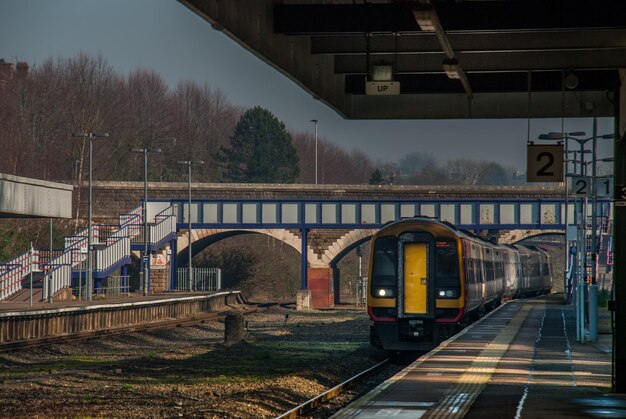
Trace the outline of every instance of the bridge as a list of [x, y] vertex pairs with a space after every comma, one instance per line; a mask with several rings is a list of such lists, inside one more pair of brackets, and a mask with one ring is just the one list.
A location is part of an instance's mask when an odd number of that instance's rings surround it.
[[[565, 204], [565, 193], [563, 186], [422, 186], [354, 185], [193, 184], [190, 207], [187, 183], [148, 183], [147, 229], [144, 233], [144, 214], [139, 204], [143, 196], [143, 182], [94, 182], [93, 187], [95, 269], [92, 278], [98, 282], [117, 272], [126, 277], [132, 255], [140, 255], [146, 237], [151, 258], [147, 259], [150, 286], [155, 292], [176, 289], [177, 267], [187, 267], [190, 253], [192, 257], [210, 245], [226, 238], [241, 234], [265, 234], [288, 245], [301, 255], [301, 290], [312, 290], [312, 305], [318, 307], [328, 306], [339, 301], [332, 289], [338, 289], [340, 279], [337, 264], [349, 252], [366, 241], [385, 223], [417, 215], [435, 217], [475, 232], [493, 235], [502, 230], [519, 230], [518, 238], [548, 231], [563, 232], [566, 217], [574, 217], [574, 203]], [[5, 264], [0, 274], [0, 300], [19, 290], [23, 276], [31, 272], [44, 272], [43, 296], [48, 297], [70, 286], [72, 277], [76, 277], [84, 268], [87, 257], [85, 230], [66, 238], [64, 251], [50, 255], [44, 251], [24, 254]], [[78, 187], [75, 194], [76, 214], [86, 214], [86, 195]], [[602, 213], [609, 214], [610, 200], [604, 199], [599, 202]]]
[[[313, 296], [315, 306], [331, 305], [333, 283], [336, 290], [339, 282], [337, 263], [354, 248], [367, 241], [378, 228], [387, 222], [417, 215], [435, 217], [476, 232], [507, 230], [524, 230], [519, 236], [540, 231], [563, 231], [565, 222], [565, 192], [562, 186], [531, 187], [527, 186], [406, 186], [380, 185], [296, 185], [252, 184], [192, 184], [191, 221], [188, 217], [188, 183], [149, 183], [148, 219], [153, 221], [155, 216], [170, 208], [176, 217], [176, 240], [172, 234], [167, 242], [154, 243], [149, 246], [151, 252], [160, 253], [170, 269], [152, 273], [152, 286], [162, 290], [171, 287], [176, 274], [175, 268], [187, 266], [189, 239], [185, 233], [192, 222], [191, 252], [194, 256], [211, 244], [235, 235], [256, 233], [270, 236], [294, 248], [301, 256], [301, 288], [318, 290]], [[143, 198], [143, 182], [95, 182], [93, 187], [95, 219], [108, 223], [119, 213], [135, 206]], [[602, 199], [600, 205], [605, 212], [611, 202]], [[570, 202], [568, 216], [573, 220], [574, 204]], [[141, 246], [137, 244], [133, 248], [140, 251]]]

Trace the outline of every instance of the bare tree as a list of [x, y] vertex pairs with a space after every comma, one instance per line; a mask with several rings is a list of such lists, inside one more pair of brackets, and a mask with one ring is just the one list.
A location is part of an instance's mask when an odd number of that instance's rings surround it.
[[188, 158], [194, 156], [209, 162], [210, 164], [203, 166], [201, 176], [206, 180], [211, 180], [215, 181], [220, 179], [220, 172], [215, 170], [218, 168], [217, 156], [221, 147], [229, 145], [229, 137], [232, 133], [241, 113], [240, 109], [230, 104], [221, 91], [212, 88], [205, 84], [199, 85], [193, 82], [187, 81], [178, 84], [174, 93], [175, 109], [175, 124], [177, 144], [183, 147], [184, 153], [183, 157]]
[[[365, 153], [355, 150], [349, 153], [326, 139], [318, 139], [318, 180], [322, 183], [335, 184], [366, 184], [370, 174], [374, 169], [374, 165]], [[315, 177], [315, 137], [309, 133], [296, 132], [292, 135], [296, 149], [300, 158], [300, 175], [297, 182], [304, 183], [314, 183]]]

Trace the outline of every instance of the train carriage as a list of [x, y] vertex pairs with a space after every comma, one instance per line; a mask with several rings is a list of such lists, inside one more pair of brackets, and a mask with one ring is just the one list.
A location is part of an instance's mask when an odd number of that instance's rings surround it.
[[[500, 304], [504, 298], [511, 298], [519, 294], [518, 288], [520, 284], [526, 286], [525, 291], [546, 291], [543, 262], [547, 262], [547, 254], [537, 249], [526, 248], [522, 246], [501, 246], [480, 238], [468, 232], [456, 229], [453, 225], [426, 217], [416, 217], [387, 224], [373, 236], [369, 270], [368, 314], [373, 322], [370, 333], [372, 345], [393, 351], [431, 349], [469, 323]], [[524, 268], [524, 263], [538, 265]]]

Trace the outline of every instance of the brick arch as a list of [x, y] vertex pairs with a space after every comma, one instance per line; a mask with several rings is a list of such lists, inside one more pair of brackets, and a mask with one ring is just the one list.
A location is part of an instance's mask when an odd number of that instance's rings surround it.
[[[284, 229], [192, 229], [192, 253], [194, 256], [204, 249], [209, 245], [230, 237], [242, 234], [262, 234], [270, 236], [288, 245], [293, 248], [300, 254], [301, 239], [288, 230]], [[185, 258], [188, 253], [188, 234], [183, 234], [177, 238], [177, 252], [179, 257]]]
[[553, 229], [555, 230], [512, 230], [504, 231], [500, 233], [498, 241], [504, 244], [512, 244], [530, 237], [551, 234], [564, 234], [563, 230]]
[[322, 259], [328, 266], [335, 267], [342, 258], [353, 249], [359, 245], [369, 240], [379, 229], [355, 229], [342, 236], [338, 239], [326, 250], [322, 256]]
[[526, 239], [532, 238], [536, 238], [544, 236], [556, 235], [565, 236], [565, 232], [561, 230], [542, 230], [538, 232], [535, 232], [535, 234], [530, 234], [525, 236], [525, 237], [518, 239], [517, 243], [518, 242], [519, 242]]

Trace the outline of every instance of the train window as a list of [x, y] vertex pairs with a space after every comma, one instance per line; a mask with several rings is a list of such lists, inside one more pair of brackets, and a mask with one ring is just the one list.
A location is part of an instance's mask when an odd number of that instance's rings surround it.
[[372, 287], [389, 286], [396, 286], [397, 270], [397, 251], [398, 245], [396, 237], [381, 237], [376, 240], [374, 246], [372, 273]]
[[437, 241], [435, 246], [436, 250], [436, 270], [437, 286], [449, 286], [458, 285], [459, 281], [459, 264], [458, 255], [455, 242]]

